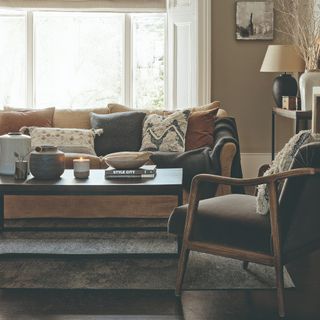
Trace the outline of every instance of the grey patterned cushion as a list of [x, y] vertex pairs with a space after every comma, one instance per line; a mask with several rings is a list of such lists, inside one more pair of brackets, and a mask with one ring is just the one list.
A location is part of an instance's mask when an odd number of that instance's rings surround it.
[[188, 119], [190, 114], [190, 110], [183, 111], [178, 111], [168, 116], [163, 116], [155, 114], [148, 115], [146, 116], [143, 128], [143, 134], [142, 145], [140, 151], [152, 151], [175, 152], [181, 152], [185, 151], [185, 138], [187, 129]]

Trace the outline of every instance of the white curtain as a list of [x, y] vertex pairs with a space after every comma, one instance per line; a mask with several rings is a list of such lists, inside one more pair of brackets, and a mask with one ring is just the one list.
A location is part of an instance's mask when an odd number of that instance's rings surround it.
[[54, 10], [55, 9], [78, 10], [104, 10], [108, 9], [118, 11], [142, 11], [146, 10], [159, 11], [165, 11], [166, 7], [166, 0], [0, 0], [0, 8], [25, 8], [50, 9]]

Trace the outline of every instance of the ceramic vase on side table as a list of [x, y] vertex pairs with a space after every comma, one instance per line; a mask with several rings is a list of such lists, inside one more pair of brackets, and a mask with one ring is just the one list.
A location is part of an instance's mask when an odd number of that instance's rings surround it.
[[320, 70], [306, 70], [301, 76], [299, 82], [301, 101], [301, 110], [303, 111], [307, 111], [312, 110], [313, 96], [313, 88], [315, 87], [319, 87], [320, 85]]

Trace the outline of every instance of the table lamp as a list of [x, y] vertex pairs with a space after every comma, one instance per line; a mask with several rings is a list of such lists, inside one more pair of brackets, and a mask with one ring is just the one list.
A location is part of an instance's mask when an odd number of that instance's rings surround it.
[[282, 106], [282, 96], [296, 96], [298, 91], [298, 87], [296, 79], [287, 73], [299, 72], [303, 72], [305, 69], [305, 65], [303, 60], [300, 56], [295, 46], [291, 45], [269, 45], [261, 68], [260, 72], [265, 72], [282, 73], [274, 79], [273, 88], [273, 95], [277, 106], [281, 108]]

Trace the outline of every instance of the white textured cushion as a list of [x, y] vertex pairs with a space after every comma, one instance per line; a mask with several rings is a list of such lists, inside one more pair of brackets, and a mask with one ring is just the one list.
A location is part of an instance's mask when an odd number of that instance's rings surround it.
[[58, 128], [27, 127], [25, 127], [21, 130], [25, 133], [29, 133], [31, 138], [31, 143], [33, 148], [44, 145], [50, 145], [57, 146], [59, 150], [64, 152], [75, 153], [83, 153], [88, 154], [95, 155], [94, 144], [94, 139], [96, 134], [100, 135], [104, 131], [101, 129], [94, 130], [80, 129]]
[[185, 151], [185, 139], [187, 128], [188, 120], [191, 110], [186, 110], [184, 111], [178, 111], [168, 116], [163, 116], [155, 114], [151, 114], [146, 116], [144, 123], [143, 130], [143, 134], [142, 145], [140, 151], [151, 151], [174, 152], [181, 152]]
[[[276, 156], [270, 167], [263, 175], [266, 176], [283, 172], [289, 170], [295, 155], [301, 146], [308, 143], [316, 141], [320, 141], [320, 134], [312, 134], [310, 130], [305, 131], [301, 131], [297, 134], [293, 136], [283, 148]], [[267, 185], [263, 184], [258, 186], [258, 193], [256, 198], [257, 204], [256, 210], [258, 214], [266, 215], [269, 211], [269, 195]], [[283, 181], [279, 186], [279, 191], [282, 189]]]

